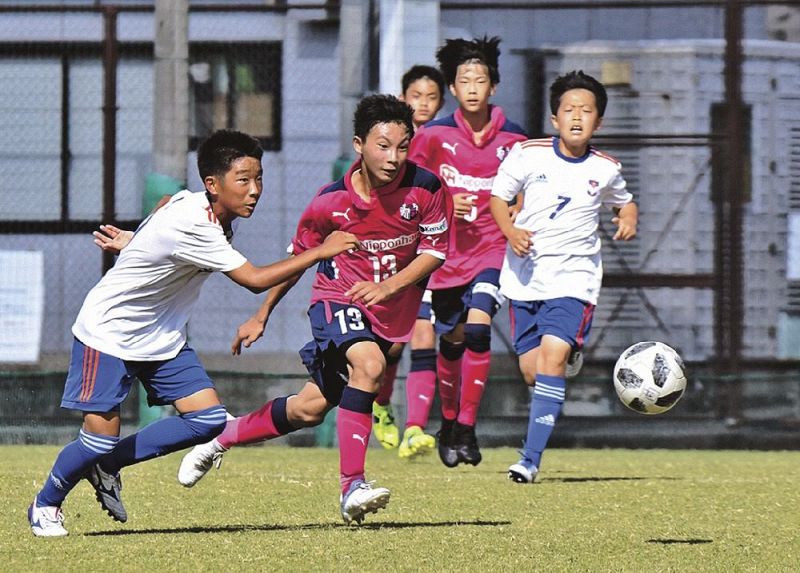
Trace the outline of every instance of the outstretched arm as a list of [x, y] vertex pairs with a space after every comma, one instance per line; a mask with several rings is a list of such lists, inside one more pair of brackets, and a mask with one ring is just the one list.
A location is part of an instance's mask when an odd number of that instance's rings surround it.
[[342, 252], [359, 248], [359, 243], [354, 234], [340, 231], [333, 231], [321, 245], [307, 250], [296, 256], [262, 267], [254, 266], [249, 262], [231, 271], [225, 273], [231, 280], [255, 293], [260, 293], [294, 277], [320, 261], [332, 258]]
[[289, 290], [298, 282], [303, 273], [298, 273], [297, 275], [270, 289], [264, 301], [254, 315], [248, 319], [238, 327], [236, 335], [231, 346], [231, 351], [233, 355], [240, 355], [242, 347], [248, 348], [263, 335], [269, 317], [276, 306]]
[[94, 243], [102, 249], [103, 251], [118, 255], [134, 236], [134, 231], [120, 229], [112, 225], [100, 225], [99, 230], [92, 233], [94, 237]]
[[443, 264], [444, 260], [427, 253], [421, 253], [404, 269], [387, 279], [377, 283], [370, 281], [360, 281], [354, 284], [345, 294], [351, 297], [353, 302], [361, 301], [368, 307], [388, 299], [401, 290], [418, 282], [429, 275]]

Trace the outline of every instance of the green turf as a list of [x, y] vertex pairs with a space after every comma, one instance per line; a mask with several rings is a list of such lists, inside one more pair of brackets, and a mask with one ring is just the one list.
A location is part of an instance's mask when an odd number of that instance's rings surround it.
[[227, 453], [221, 471], [214, 470], [193, 489], [183, 489], [175, 479], [180, 453], [124, 470], [124, 497], [129, 515], [128, 524], [115, 524], [98, 508], [88, 482], [79, 485], [64, 505], [70, 537], [61, 539], [34, 539], [26, 522], [26, 509], [59, 449], [45, 446], [0, 446], [0, 571], [363, 571], [527, 571], [736, 572], [800, 571], [800, 452], [608, 450], [551, 450], [536, 485], [517, 485], [506, 480], [505, 467], [517, 457], [512, 449], [485, 449], [481, 466], [446, 469], [435, 456], [409, 463], [398, 459], [395, 453], [371, 448], [368, 458], [368, 476], [393, 490], [388, 509], [368, 516], [362, 527], [344, 525], [338, 513], [338, 451], [276, 446], [243, 448]]

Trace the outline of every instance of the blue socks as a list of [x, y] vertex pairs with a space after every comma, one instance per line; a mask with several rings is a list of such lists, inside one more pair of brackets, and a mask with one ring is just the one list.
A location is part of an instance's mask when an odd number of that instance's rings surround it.
[[552, 433], [555, 423], [559, 416], [565, 399], [565, 393], [566, 379], [561, 377], [537, 374], [530, 409], [527, 437], [524, 448], [524, 459], [539, 468], [542, 454]]
[[114, 474], [124, 467], [192, 446], [210, 441], [224, 430], [226, 423], [226, 411], [224, 405], [218, 405], [203, 410], [157, 420], [139, 431], [121, 440], [113, 451], [101, 459], [101, 466], [105, 471]]
[[112, 451], [119, 441], [119, 437], [88, 433], [81, 428], [78, 439], [68, 444], [61, 450], [47, 479], [42, 489], [37, 496], [37, 502], [39, 506], [60, 506], [67, 495], [84, 476], [90, 468], [94, 466], [102, 456]]

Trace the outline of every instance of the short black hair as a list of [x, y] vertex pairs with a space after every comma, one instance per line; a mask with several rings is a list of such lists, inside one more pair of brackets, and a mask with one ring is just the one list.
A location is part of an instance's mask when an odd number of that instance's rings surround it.
[[441, 98], [444, 99], [445, 89], [445, 82], [442, 73], [434, 67], [427, 65], [414, 65], [402, 76], [402, 94], [404, 95], [412, 83], [420, 79], [426, 78], [436, 83], [439, 89]]
[[586, 89], [594, 94], [600, 118], [604, 116], [608, 100], [607, 92], [601, 82], [581, 70], [575, 71], [574, 70], [556, 78], [550, 87], [550, 104], [552, 115], [556, 115], [560, 104], [561, 97], [568, 91], [574, 89]]
[[353, 120], [354, 135], [360, 138], [362, 142], [366, 141], [367, 135], [376, 124], [385, 123], [395, 123], [405, 126], [410, 137], [414, 133], [413, 120], [413, 110], [410, 106], [393, 95], [381, 94], [374, 94], [362, 98], [356, 108]]
[[496, 36], [489, 38], [485, 36], [481, 39], [470, 40], [458, 39], [447, 39], [442, 47], [436, 53], [437, 60], [448, 85], [454, 85], [458, 66], [470, 62], [479, 62], [487, 67], [492, 85], [497, 85], [500, 81], [499, 69], [498, 65], [500, 52], [499, 48], [500, 38]]
[[231, 168], [234, 161], [243, 157], [251, 157], [260, 161], [263, 155], [263, 150], [259, 141], [255, 138], [242, 132], [231, 130], [220, 130], [213, 133], [199, 145], [197, 153], [197, 164], [200, 177], [204, 180], [209, 176], [223, 177]]

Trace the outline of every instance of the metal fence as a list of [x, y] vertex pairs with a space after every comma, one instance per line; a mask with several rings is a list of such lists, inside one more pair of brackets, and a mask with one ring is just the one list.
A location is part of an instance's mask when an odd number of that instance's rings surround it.
[[[596, 145], [618, 157], [641, 210], [640, 239], [622, 245], [609, 240], [609, 219], [603, 229], [605, 278], [588, 352], [589, 377], [602, 376], [621, 349], [636, 341], [657, 338], [674, 346], [702, 373], [713, 399], [701, 400], [704, 415], [719, 418], [797, 418], [796, 381], [800, 278], [791, 254], [800, 197], [800, 44], [771, 40], [766, 24], [768, 1], [623, 0], [587, 2], [456, 2], [440, 1], [442, 31], [504, 36], [503, 79], [496, 101], [516, 113], [533, 137], [548, 133], [547, 86], [559, 72], [580, 68], [605, 81], [611, 101]], [[132, 228], [169, 183], [160, 179], [153, 169], [153, 4], [89, 2], [82, 4], [0, 5], [0, 167], [0, 251], [43, 251], [46, 292], [41, 362], [3, 369], [28, 372], [55, 368], [70, 347], [70, 326], [84, 296], [108, 265], [88, 237], [101, 221]], [[330, 176], [331, 166], [340, 154], [340, 2], [190, 3], [188, 186], [197, 186], [191, 149], [212, 129], [231, 126], [258, 135], [264, 144], [268, 206], [240, 228], [238, 247], [258, 262], [280, 258], [304, 203]], [[209, 282], [200, 304], [211, 310], [189, 323], [193, 345], [204, 354], [224, 353], [235, 326], [252, 312], [259, 300], [216, 277]], [[262, 349], [265, 356], [290, 353], [306, 339], [304, 282], [271, 322], [272, 336]], [[756, 407], [764, 376], [789, 407], [776, 410]], [[493, 349], [501, 363], [508, 324], [501, 316]], [[689, 27], [684, 37], [667, 29], [675, 21]], [[374, 62], [379, 59], [371, 53], [354, 55]], [[373, 0], [371, 12], [386, 5]]]

